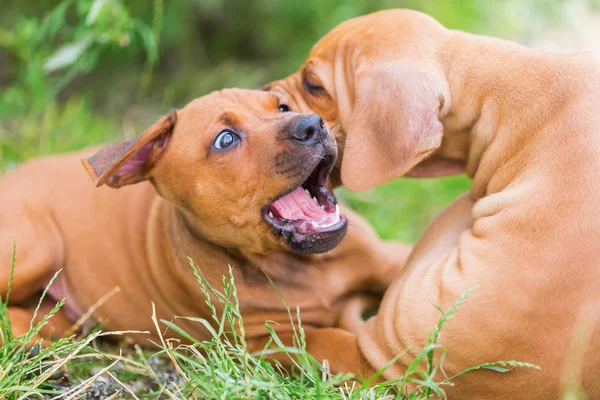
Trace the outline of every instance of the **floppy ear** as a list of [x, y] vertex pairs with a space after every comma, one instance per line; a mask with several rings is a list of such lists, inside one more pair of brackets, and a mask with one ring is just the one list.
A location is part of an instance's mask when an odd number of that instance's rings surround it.
[[427, 70], [396, 63], [374, 65], [362, 65], [357, 68], [355, 76], [356, 91], [354, 108], [346, 128], [346, 138], [342, 163], [342, 181], [345, 186], [354, 191], [365, 190], [390, 181], [402, 176], [441, 145], [443, 130], [439, 117], [440, 108], [443, 103], [444, 84]]
[[132, 140], [119, 142], [107, 145], [91, 157], [81, 161], [97, 187], [106, 184], [111, 187], [115, 188], [139, 182], [148, 178], [149, 172], [163, 154], [169, 142], [177, 117], [176, 110], [163, 117], [140, 135]]

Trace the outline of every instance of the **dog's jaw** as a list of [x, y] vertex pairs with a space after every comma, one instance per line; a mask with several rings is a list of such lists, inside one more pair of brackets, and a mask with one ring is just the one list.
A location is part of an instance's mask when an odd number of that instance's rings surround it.
[[342, 240], [347, 230], [347, 218], [341, 213], [336, 199], [326, 184], [329, 175], [335, 163], [336, 157], [336, 149], [333, 144], [329, 146], [324, 146], [324, 153], [314, 168], [299, 184], [297, 183], [276, 198], [262, 210], [263, 220], [272, 230], [274, 234], [283, 238], [291, 251], [296, 253], [307, 254], [323, 253], [332, 249]]

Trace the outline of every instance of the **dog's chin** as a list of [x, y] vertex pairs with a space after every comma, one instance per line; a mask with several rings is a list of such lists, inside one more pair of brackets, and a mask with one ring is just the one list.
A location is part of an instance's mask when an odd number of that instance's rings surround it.
[[347, 218], [341, 213], [335, 197], [326, 186], [326, 181], [335, 161], [335, 155], [324, 157], [304, 181], [299, 185], [295, 185], [275, 198], [273, 202], [263, 208], [263, 219], [275, 234], [282, 237], [291, 251], [296, 253], [311, 254], [327, 252], [337, 246], [343, 238], [347, 230]]
[[301, 233], [294, 227], [285, 227], [282, 231], [282, 235], [286, 240], [289, 249], [293, 252], [303, 254], [312, 254], [323, 253], [331, 250], [339, 244], [347, 232], [347, 221], [346, 217], [342, 215], [339, 223], [332, 227], [309, 233]]

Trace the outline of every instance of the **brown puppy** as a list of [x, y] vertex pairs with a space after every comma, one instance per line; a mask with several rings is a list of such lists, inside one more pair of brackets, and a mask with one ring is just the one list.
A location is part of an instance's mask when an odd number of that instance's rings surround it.
[[[425, 233], [407, 262], [405, 272], [386, 292], [378, 315], [370, 320], [355, 339], [335, 330], [319, 337], [312, 350], [318, 358], [328, 358], [335, 371], [362, 372], [381, 368], [395, 356], [404, 354], [384, 375], [388, 378], [401, 377], [441, 315], [431, 304], [447, 308], [472, 287], [479, 288], [442, 332], [442, 342], [449, 350], [444, 369], [448, 376], [479, 363], [514, 359], [538, 364], [542, 370], [519, 369], [503, 376], [487, 370], [464, 375], [447, 391], [452, 399], [556, 399], [566, 386], [581, 381], [590, 398], [600, 399], [600, 219], [600, 114], [600, 64], [585, 55], [554, 55], [532, 50], [505, 41], [448, 30], [428, 16], [409, 10], [389, 10], [350, 20], [338, 26], [317, 43], [299, 72], [270, 86], [296, 111], [320, 113], [330, 125], [340, 122], [343, 140], [342, 182], [352, 190], [364, 190], [402, 176], [439, 176], [465, 172], [473, 179], [472, 190], [444, 211]], [[339, 360], [338, 354], [346, 349], [356, 358]]]
[[[155, 303], [158, 318], [171, 319], [175, 316], [210, 317], [210, 313], [186, 257], [191, 257], [214, 288], [221, 289], [223, 276], [228, 274], [228, 264], [233, 266], [247, 338], [251, 345], [266, 335], [265, 320], [276, 321], [275, 329], [283, 334], [290, 333], [290, 323], [284, 305], [264, 275], [268, 274], [291, 307], [301, 306], [303, 323], [307, 329], [336, 325], [344, 305], [368, 304], [373, 294], [384, 290], [399, 263], [396, 245], [381, 242], [365, 222], [347, 210], [340, 214], [335, 198], [325, 185], [337, 153], [336, 141], [319, 116], [293, 113], [272, 94], [260, 91], [222, 90], [193, 101], [184, 108], [165, 116], [134, 140], [111, 144], [101, 149], [31, 161], [0, 179], [1, 202], [0, 217], [0, 295], [6, 295], [13, 240], [17, 242], [17, 259], [10, 311], [17, 332], [27, 329], [31, 314], [26, 305], [46, 284], [56, 269], [65, 268], [50, 292], [52, 299], [68, 299], [54, 335], [60, 335], [67, 321], [74, 321], [116, 286], [121, 290], [96, 311], [93, 318], [106, 321], [107, 330], [153, 330], [151, 318], [151, 302]], [[197, 339], [205, 339], [210, 335], [201, 324], [179, 319], [178, 324]], [[94, 188], [79, 161], [84, 156], [84, 166], [100, 188]], [[349, 329], [358, 321], [338, 322]], [[139, 343], [147, 343], [147, 336], [136, 336]]]

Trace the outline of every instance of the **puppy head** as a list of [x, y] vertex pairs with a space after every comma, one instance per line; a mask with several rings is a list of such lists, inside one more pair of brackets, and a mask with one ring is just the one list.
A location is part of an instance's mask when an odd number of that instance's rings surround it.
[[105, 184], [114, 188], [149, 180], [154, 186], [158, 194], [178, 207], [190, 228], [206, 239], [222, 246], [255, 253], [285, 250], [301, 253], [317, 253], [330, 250], [338, 244], [346, 232], [347, 220], [339, 211], [336, 200], [324, 183], [336, 160], [337, 148], [332, 135], [319, 115], [288, 112], [288, 108], [275, 94], [258, 91], [229, 89], [213, 93], [193, 101], [184, 108], [163, 117], [135, 139], [106, 146], [93, 156], [82, 162], [97, 186]]
[[449, 102], [448, 85], [438, 59], [438, 50], [448, 31], [436, 21], [425, 15], [411, 10], [388, 10], [349, 20], [336, 27], [314, 46], [309, 57], [298, 72], [281, 81], [274, 82], [267, 87], [281, 96], [295, 110], [303, 112], [313, 111], [322, 115], [331, 127], [340, 122], [341, 175], [342, 183], [352, 190], [365, 190], [400, 177], [434, 152], [441, 144], [443, 129], [440, 119]]

